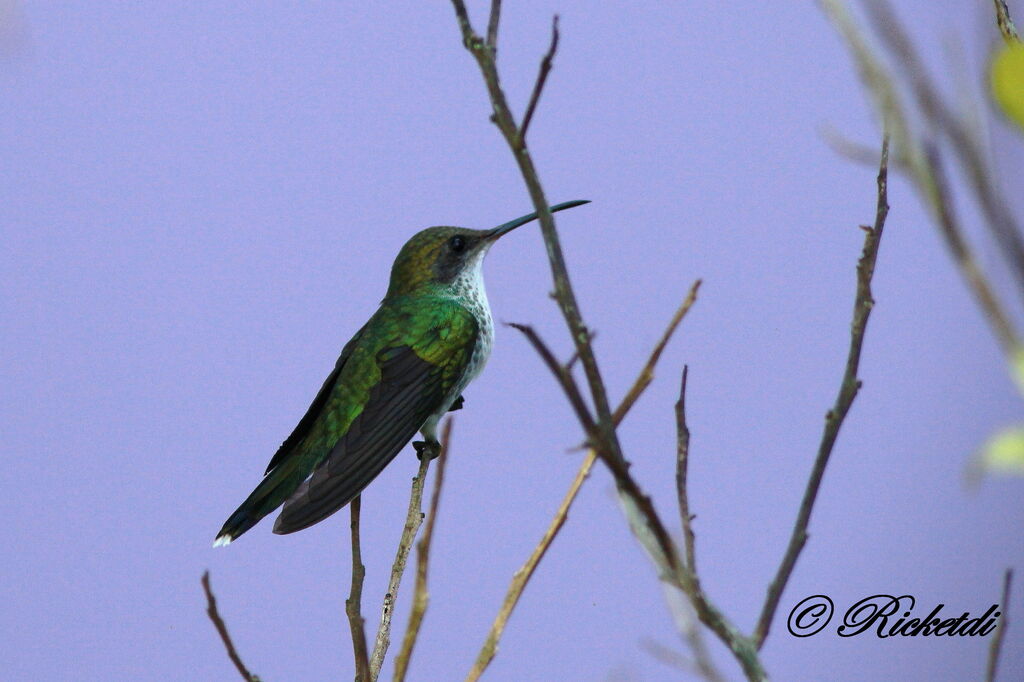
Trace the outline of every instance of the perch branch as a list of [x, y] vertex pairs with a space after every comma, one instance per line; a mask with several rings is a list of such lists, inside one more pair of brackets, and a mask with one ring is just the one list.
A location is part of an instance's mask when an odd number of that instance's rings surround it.
[[365, 576], [365, 568], [361, 560], [360, 535], [360, 510], [361, 506], [360, 497], [356, 496], [350, 503], [350, 514], [352, 569], [350, 595], [345, 604], [352, 637], [356, 674], [356, 682], [370, 682], [370, 675], [366, 637], [364, 627], [365, 621], [361, 614], [361, 603], [362, 589]]
[[406, 568], [409, 553], [423, 519], [421, 505], [424, 483], [430, 461], [430, 457], [422, 457], [417, 474], [413, 481], [406, 520], [393, 564], [386, 593], [383, 602], [381, 620], [376, 634], [374, 646], [370, 661], [370, 676], [371, 682], [378, 678], [390, 641], [390, 633], [392, 616], [402, 578]]
[[446, 463], [448, 457], [453, 419], [448, 417], [442, 429], [437, 470], [425, 530], [417, 545], [417, 569], [412, 608], [401, 648], [395, 662], [394, 681], [399, 682], [405, 679], [412, 653], [428, 603], [427, 579], [429, 552], [436, 522], [440, 495], [442, 488]]

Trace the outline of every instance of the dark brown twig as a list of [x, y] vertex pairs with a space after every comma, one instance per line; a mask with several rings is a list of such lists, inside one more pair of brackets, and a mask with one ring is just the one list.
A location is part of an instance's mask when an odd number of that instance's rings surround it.
[[692, 518], [688, 498], [688, 486], [687, 482], [690, 433], [686, 422], [685, 411], [685, 396], [688, 373], [688, 366], [684, 366], [681, 381], [679, 397], [675, 407], [677, 431], [677, 462], [676, 475], [677, 495], [683, 532], [685, 560], [687, 566], [696, 578], [697, 572], [695, 554], [695, 539], [692, 527]]
[[417, 569], [412, 608], [400, 651], [395, 660], [394, 681], [399, 682], [405, 679], [412, 653], [429, 600], [427, 588], [427, 580], [429, 553], [436, 522], [439, 502], [450, 445], [453, 418], [448, 416], [442, 428], [436, 475], [424, 533], [417, 544]]
[[421, 505], [424, 484], [430, 461], [429, 457], [424, 456], [420, 461], [418, 472], [412, 483], [410, 498], [406, 519], [389, 579], [388, 589], [383, 601], [381, 620], [376, 633], [374, 646], [370, 659], [370, 678], [373, 682], [378, 678], [390, 641], [390, 632], [393, 613], [402, 577], [405, 572], [409, 553], [423, 519]]
[[824, 430], [812, 471], [809, 478], [789, 543], [776, 575], [769, 587], [753, 638], [758, 648], [762, 646], [769, 632], [778, 603], [808, 537], [807, 528], [825, 470], [841, 426], [861, 386], [857, 374], [866, 327], [874, 301], [871, 290], [871, 283], [888, 209], [887, 196], [887, 178], [889, 147], [889, 138], [887, 133], [883, 138], [881, 158], [877, 180], [877, 203], [874, 227], [865, 227], [865, 239], [862, 253], [857, 266], [857, 288], [851, 327], [851, 339], [845, 371], [835, 404], [826, 415]]
[[555, 14], [552, 21], [552, 33], [549, 48], [541, 62], [538, 75], [518, 134], [521, 140], [525, 140], [526, 134], [550, 71], [552, 67], [552, 62], [557, 50], [559, 38], [558, 23], [559, 17]]
[[501, 8], [501, 0], [492, 0], [488, 23], [487, 40], [487, 44], [496, 54], [497, 46], [498, 28], [499, 28]]
[[360, 535], [360, 512], [361, 504], [360, 497], [356, 496], [350, 503], [350, 515], [352, 570], [350, 595], [345, 604], [352, 637], [356, 674], [356, 682], [370, 682], [370, 675], [366, 637], [364, 627], [365, 621], [361, 614], [361, 602], [362, 590], [365, 574], [365, 568], [361, 560]]
[[1005, 633], [1009, 623], [1008, 618], [1013, 572], [1012, 568], [1007, 568], [1004, 575], [1000, 607], [1002, 613], [995, 632], [990, 643], [989, 652], [987, 661], [985, 678], [986, 682], [995, 682], [1002, 644], [1005, 637]]
[[207, 614], [214, 625], [225, 647], [228, 656], [245, 682], [260, 682], [260, 678], [249, 671], [244, 664], [237, 652], [230, 637], [226, 626], [218, 611], [215, 598], [210, 583], [209, 571], [205, 571], [201, 579], [202, 586], [207, 600]]
[[567, 396], [579, 420], [588, 434], [596, 431], [596, 426], [589, 409], [585, 402], [573, 377], [554, 355], [531, 326], [517, 323], [507, 323], [507, 325], [523, 333], [549, 369], [559, 382]]

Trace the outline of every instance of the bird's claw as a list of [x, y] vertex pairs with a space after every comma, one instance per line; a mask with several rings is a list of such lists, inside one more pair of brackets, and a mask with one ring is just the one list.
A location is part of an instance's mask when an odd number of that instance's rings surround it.
[[447, 411], [451, 412], [462, 409], [464, 404], [464, 397], [460, 394], [454, 401]]
[[430, 441], [413, 441], [412, 445], [416, 449], [418, 459], [422, 460], [425, 454], [430, 461], [436, 458], [440, 455], [440, 443], [435, 440]]

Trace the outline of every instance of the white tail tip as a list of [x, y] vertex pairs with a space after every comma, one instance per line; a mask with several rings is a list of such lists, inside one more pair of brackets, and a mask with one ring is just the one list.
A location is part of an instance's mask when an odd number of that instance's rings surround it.
[[215, 540], [213, 544], [213, 548], [229, 545], [232, 541], [231, 536], [227, 534], [223, 534], [218, 536]]

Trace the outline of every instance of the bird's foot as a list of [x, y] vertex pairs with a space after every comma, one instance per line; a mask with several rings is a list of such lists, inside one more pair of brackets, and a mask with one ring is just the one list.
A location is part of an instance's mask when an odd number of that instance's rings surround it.
[[430, 441], [413, 441], [412, 444], [417, 453], [417, 458], [422, 460], [424, 456], [431, 460], [437, 458], [440, 454], [440, 443], [434, 439]]
[[459, 395], [452, 404], [448, 411], [451, 412], [462, 409], [464, 404], [464, 397], [461, 395]]

